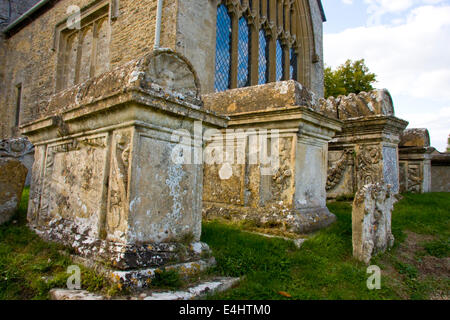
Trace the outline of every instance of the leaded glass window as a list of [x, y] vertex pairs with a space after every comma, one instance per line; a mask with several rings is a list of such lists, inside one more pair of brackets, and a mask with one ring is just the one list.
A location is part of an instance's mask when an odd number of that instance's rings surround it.
[[248, 24], [246, 18], [242, 17], [239, 21], [239, 28], [238, 51], [238, 87], [242, 87], [249, 86], [250, 75], [249, 72], [249, 48], [250, 42], [249, 40], [250, 36], [250, 32]]
[[[314, 45], [306, 42], [314, 37], [304, 35], [312, 30], [310, 21], [299, 23], [299, 18], [311, 15], [304, 12], [300, 15], [298, 11], [307, 9], [307, 0], [243, 0], [239, 1], [227, 0], [218, 0], [216, 40], [215, 90], [219, 91], [289, 79], [309, 81], [308, 74], [300, 68], [311, 63], [311, 57], [307, 54], [314, 49]], [[305, 58], [310, 60], [299, 62], [299, 57]]]
[[268, 76], [268, 57], [269, 53], [268, 52], [267, 41], [265, 32], [262, 28], [259, 33], [259, 50], [258, 71], [258, 83], [259, 85], [268, 83], [267, 82]]
[[227, 9], [225, 5], [221, 5], [217, 11], [217, 18], [216, 41], [216, 59], [215, 82], [215, 91], [222, 91], [226, 90], [230, 88], [230, 77], [231, 55], [231, 19]]

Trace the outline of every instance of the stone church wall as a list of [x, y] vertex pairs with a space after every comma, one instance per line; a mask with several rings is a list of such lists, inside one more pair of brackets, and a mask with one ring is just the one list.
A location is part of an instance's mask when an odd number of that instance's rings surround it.
[[[137, 58], [153, 49], [154, 41], [157, 0], [113, 0], [109, 1], [91, 0], [60, 0], [53, 7], [40, 15], [10, 36], [6, 36], [3, 49], [6, 53], [0, 56], [5, 76], [1, 82], [0, 103], [2, 107], [0, 137], [5, 138], [19, 135], [16, 124], [17, 96], [17, 88], [21, 85], [21, 102], [20, 123], [36, 118], [39, 113], [38, 102], [45, 101], [51, 95], [57, 92], [57, 75], [59, 51], [57, 47], [59, 29], [70, 15], [67, 11], [69, 6], [77, 6], [81, 8], [81, 14], [94, 6], [111, 3], [118, 6], [117, 11], [117, 18], [108, 14], [111, 32], [108, 38], [110, 55], [109, 62], [111, 69]], [[175, 25], [177, 7], [176, 0], [165, 0], [164, 4], [161, 37], [161, 46], [173, 48], [175, 43]]]
[[313, 64], [313, 70], [311, 80], [311, 90], [316, 94], [318, 98], [324, 97], [324, 65], [323, 42], [323, 19], [318, 0], [309, 0], [310, 4], [312, 19], [315, 41], [314, 40], [318, 62]]

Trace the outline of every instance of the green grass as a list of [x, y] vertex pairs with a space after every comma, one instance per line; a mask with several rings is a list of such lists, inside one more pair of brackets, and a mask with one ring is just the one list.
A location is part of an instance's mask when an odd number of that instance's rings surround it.
[[413, 194], [404, 194], [402, 201], [396, 204], [395, 209], [395, 213], [392, 218], [392, 226], [394, 235], [401, 240], [405, 239], [403, 231], [408, 230], [419, 234], [428, 235], [433, 235], [447, 239], [450, 237], [450, 193], [432, 193], [430, 194], [417, 195]]
[[[49, 290], [57, 287], [62, 288], [66, 287], [67, 280], [70, 275], [66, 272], [68, 267], [73, 264], [68, 255], [69, 250], [57, 244], [44, 242], [26, 226], [26, 216], [29, 190], [25, 188], [19, 211], [12, 221], [0, 227], [0, 300], [40, 300], [49, 298]], [[111, 293], [117, 288], [91, 270], [81, 267], [81, 288], [89, 291], [102, 291], [106, 293]]]
[[[298, 251], [290, 242], [277, 239], [270, 239], [246, 233], [240, 227], [225, 225], [219, 222], [204, 223], [202, 240], [210, 245], [219, 265], [213, 271], [223, 276], [243, 277], [243, 281], [237, 288], [210, 298], [217, 299], [289, 299], [279, 292], [286, 292], [294, 299], [403, 299], [405, 295], [409, 298], [427, 299], [434, 289], [449, 290], [449, 283], [430, 278], [419, 282], [417, 268], [396, 260], [395, 256], [400, 242], [405, 240], [405, 231], [409, 230], [422, 234], [428, 234], [448, 239], [450, 215], [450, 194], [427, 194], [425, 195], [405, 195], [403, 200], [396, 205], [393, 215], [393, 226], [394, 234], [398, 240], [396, 247], [392, 251], [377, 257], [374, 262], [382, 261], [387, 265], [393, 265], [401, 280], [391, 279], [388, 273], [382, 278], [382, 290], [368, 290], [366, 284], [367, 279], [366, 266], [352, 258], [351, 207], [349, 203], [337, 202], [329, 204], [329, 209], [338, 217], [338, 222], [332, 226], [315, 234]], [[448, 256], [448, 252], [439, 247], [439, 255], [443, 252]]]
[[436, 258], [441, 258], [448, 257], [450, 254], [450, 243], [449, 239], [445, 240], [438, 240], [429, 242], [424, 244], [425, 251], [431, 256], [438, 257]]
[[[450, 216], [450, 194], [436, 194], [414, 195], [408, 194], [396, 205], [392, 220], [393, 232], [397, 240], [394, 249], [373, 259], [373, 263], [390, 272], [384, 272], [381, 290], [368, 290], [366, 284], [367, 279], [366, 266], [352, 258], [351, 225], [351, 204], [347, 202], [329, 203], [329, 209], [338, 217], [338, 222], [330, 227], [315, 234], [299, 250], [289, 241], [275, 238], [271, 239], [246, 232], [242, 226], [228, 225], [218, 222], [204, 223], [202, 240], [209, 244], [218, 263], [216, 267], [209, 271], [209, 275], [243, 277], [240, 285], [232, 290], [210, 297], [214, 299], [354, 299], [429, 299], [434, 292], [442, 292], [448, 296], [450, 285], [448, 277], [422, 276], [414, 261], [405, 261], [401, 256], [401, 243], [405, 240], [407, 230], [423, 235], [431, 235], [434, 240], [423, 243], [423, 251], [416, 255], [418, 260], [427, 255], [442, 258], [449, 256]], [[26, 227], [26, 217], [28, 190], [25, 190], [18, 214], [11, 222], [0, 227], [0, 299], [48, 299], [49, 289], [56, 287], [65, 287], [68, 276], [66, 269], [72, 263], [67, 254], [69, 250], [57, 244], [44, 242]], [[82, 288], [111, 295], [121, 293], [118, 288], [88, 269], [82, 268]], [[180, 286], [179, 275], [164, 271], [151, 285], [163, 288], [175, 288]]]

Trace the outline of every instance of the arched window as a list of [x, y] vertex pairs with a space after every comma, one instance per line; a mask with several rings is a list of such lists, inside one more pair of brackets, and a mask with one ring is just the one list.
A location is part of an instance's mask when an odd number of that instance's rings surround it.
[[302, 57], [309, 50], [310, 44], [306, 46], [304, 42], [314, 38], [307, 34], [311, 29], [310, 21], [300, 21], [300, 17], [306, 18], [304, 11], [301, 16], [299, 10], [306, 10], [305, 0], [218, 0], [216, 39], [216, 61], [215, 88], [217, 92], [230, 89], [284, 80], [294, 80], [307, 82], [308, 72], [304, 71], [305, 65], [310, 62], [309, 57]]

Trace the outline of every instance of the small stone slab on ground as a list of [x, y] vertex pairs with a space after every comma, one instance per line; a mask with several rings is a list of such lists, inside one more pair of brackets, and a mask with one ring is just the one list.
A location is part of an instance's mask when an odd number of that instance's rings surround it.
[[[189, 288], [184, 291], [150, 292], [146, 293], [142, 293], [137, 296], [121, 297], [116, 300], [191, 300], [204, 298], [208, 295], [223, 292], [230, 289], [240, 281], [240, 278], [216, 278], [196, 285]], [[110, 300], [107, 297], [82, 290], [56, 289], [52, 289], [50, 292], [50, 296], [51, 300]]]
[[295, 246], [299, 249], [301, 248], [305, 241], [309, 240], [308, 239], [302, 238], [293, 239], [291, 238], [280, 236], [267, 234], [263, 233], [255, 232], [247, 232], [249, 233], [257, 235], [268, 238], [283, 239], [283, 240], [293, 242]]
[[103, 296], [94, 294], [87, 291], [81, 290], [58, 289], [52, 289], [50, 292], [50, 296], [51, 300], [105, 300], [107, 299]]
[[240, 279], [238, 278], [221, 278], [202, 283], [190, 288], [185, 291], [174, 291], [153, 293], [149, 296], [143, 299], [146, 300], [187, 300], [200, 299], [205, 297], [210, 294], [214, 294], [228, 290], [238, 283]]

